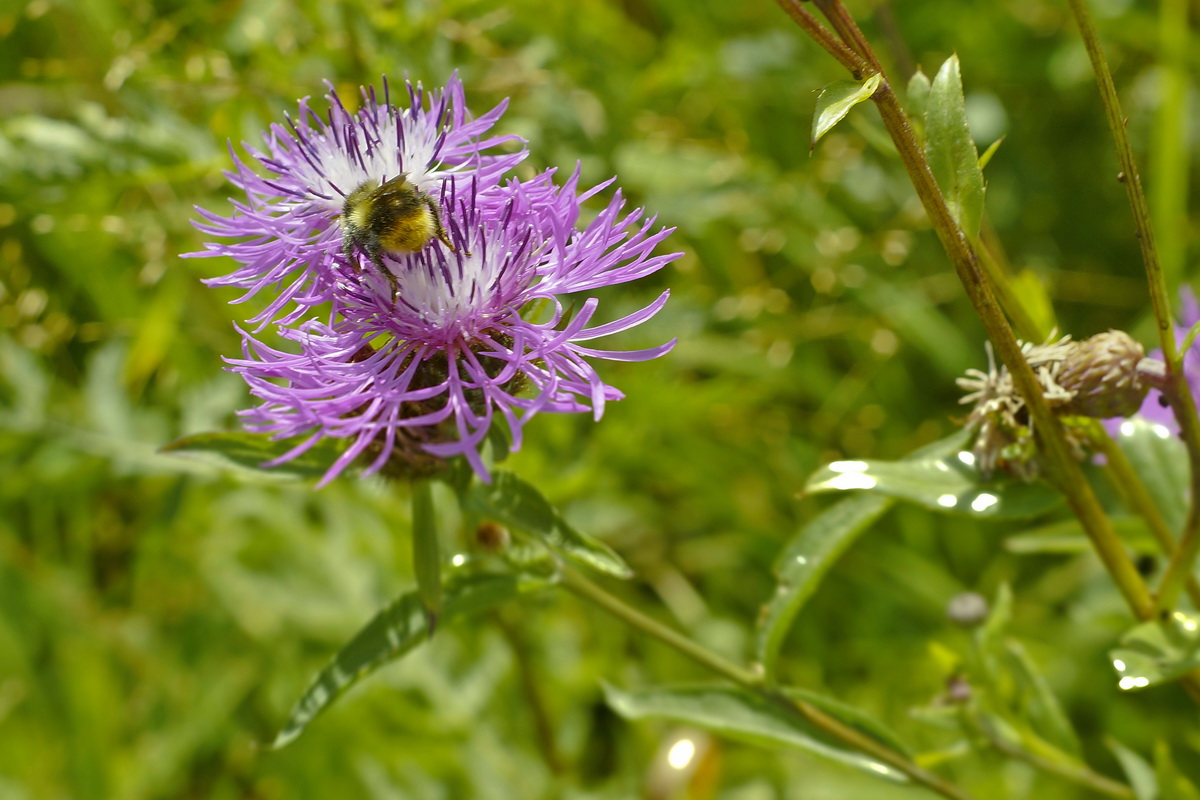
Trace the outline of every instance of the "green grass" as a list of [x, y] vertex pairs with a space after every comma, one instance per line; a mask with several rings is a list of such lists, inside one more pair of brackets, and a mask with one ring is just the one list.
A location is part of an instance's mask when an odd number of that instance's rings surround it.
[[[654, 278], [604, 292], [613, 317], [672, 288], [667, 309], [621, 342], [640, 348], [679, 336], [676, 352], [656, 363], [604, 365], [603, 376], [627, 394], [602, 419], [541, 415], [508, 465], [551, 498], [574, 524], [612, 544], [640, 575], [618, 592], [734, 660], [749, 660], [757, 609], [772, 594], [771, 559], [824, 501], [796, 497], [808, 473], [832, 458], [895, 458], [949, 433], [962, 414], [953, 377], [985, 361], [981, 332], [869, 104], [857, 108], [809, 154], [808, 133], [818, 89], [845, 75], [770, 2], [681, 2], [294, 2], [198, 3], [35, 0], [0, 12], [0, 798], [625, 798], [639, 795], [670, 724], [621, 721], [602, 705], [601, 679], [628, 688], [708, 677], [696, 667], [564, 594], [541, 595], [501, 613], [519, 635], [566, 768], [555, 776], [541, 753], [511, 642], [489, 617], [438, 634], [428, 646], [363, 683], [283, 752], [265, 750], [310, 676], [382, 605], [411, 586], [406, 494], [376, 481], [339, 480], [326, 489], [228, 474], [156, 450], [182, 434], [234, 428], [250, 397], [220, 359], [239, 353], [232, 294], [199, 283], [231, 266], [177, 256], [202, 248], [192, 205], [227, 212], [226, 141], [252, 143], [300, 97], [406, 75], [434, 86], [458, 69], [477, 112], [512, 99], [501, 128], [529, 138], [530, 169], [583, 167], [585, 182], [610, 178], [671, 227], [684, 257]], [[939, 696], [967, 639], [942, 613], [954, 592], [1014, 587], [1013, 633], [1061, 700], [1093, 767], [1120, 778], [1106, 734], [1148, 757], [1160, 740], [1196, 779], [1196, 710], [1175, 687], [1122, 696], [1104, 654], [1130, 620], [1093, 556], [1012, 555], [1003, 540], [1026, 529], [897, 508], [849, 550], [802, 614], [784, 649], [780, 675], [873, 712], [921, 752], [950, 746], [957, 738], [910, 715]], [[1064, 3], [1029, 0], [1006, 4], [895, 3], [908, 54], [883, 46], [889, 66], [911, 57], [931, 75], [952, 51], [960, 56], [968, 102], [990, 110], [988, 133], [1007, 137], [987, 168], [988, 212], [1014, 268], [1031, 270], [1051, 294], [1060, 328], [1081, 338], [1112, 326], [1139, 330], [1148, 314], [1135, 239], [1098, 97]], [[1149, 160], [1172, 183], [1157, 196], [1181, 279], [1193, 273], [1196, 227], [1178, 218], [1197, 186], [1184, 143], [1156, 95], [1159, 20], [1148, 5], [1096, 4], [1140, 157], [1156, 142], [1184, 166]], [[714, 740], [687, 797], [728, 800], [917, 796], [799, 754]], [[950, 760], [943, 772], [982, 798], [1089, 798], [1088, 792], [989, 753]], [[1197, 37], [1190, 32], [1169, 63], [1171, 98], [1197, 89]], [[867, 2], [852, 4], [871, 38], [886, 42]]]

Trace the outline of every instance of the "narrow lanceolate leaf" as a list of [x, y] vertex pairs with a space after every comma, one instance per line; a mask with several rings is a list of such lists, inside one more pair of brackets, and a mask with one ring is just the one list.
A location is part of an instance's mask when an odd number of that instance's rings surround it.
[[931, 86], [929, 79], [919, 67], [909, 80], [906, 94], [907, 100], [907, 111], [914, 121], [919, 121], [923, 129], [923, 127]]
[[979, 157], [978, 162], [980, 170], [984, 170], [1006, 137], [1001, 137], [993, 142]]
[[844, 118], [854, 106], [870, 98], [881, 84], [882, 74], [876, 73], [861, 81], [842, 80], [831, 83], [823, 88], [817, 100], [814, 116], [810, 148], [815, 147], [820, 138]]
[[740, 688], [721, 686], [693, 686], [654, 688], [628, 692], [606, 685], [605, 692], [608, 705], [627, 720], [654, 717], [669, 719], [704, 728], [725, 736], [757, 744], [772, 744], [790, 747], [861, 770], [875, 776], [902, 783], [908, 780], [906, 776], [886, 764], [859, 753], [846, 750], [825, 740], [821, 734], [795, 713], [789, 712], [785, 706]]
[[[312, 720], [325, 710], [352, 685], [385, 664], [402, 656], [427, 639], [428, 618], [422, 597], [415, 591], [403, 595], [381, 611], [351, 640], [338, 652], [329, 665], [319, 672], [292, 709], [287, 723], [271, 745], [275, 748], [283, 747], [298, 737]], [[519, 573], [474, 572], [467, 568], [447, 575], [439, 622], [444, 626], [468, 615], [484, 611], [523, 594], [549, 586], [552, 581], [547, 576]]]
[[[1063, 554], [1074, 555], [1092, 552], [1091, 542], [1077, 519], [1072, 518], [1025, 530], [1021, 533], [1006, 537], [1004, 547], [1010, 552], [1018, 554]], [[1128, 514], [1113, 514], [1110, 518], [1113, 528], [1126, 546], [1135, 552], [1145, 552], [1154, 551], [1157, 545], [1142, 519]]]
[[773, 677], [779, 652], [793, 621], [803, 606], [844, 551], [894, 504], [895, 500], [881, 495], [861, 495], [846, 499], [827, 509], [809, 522], [786, 546], [775, 566], [778, 583], [774, 595], [761, 610], [756, 639], [757, 657], [767, 676]]
[[945, 61], [932, 83], [926, 108], [926, 149], [931, 169], [956, 221], [971, 240], [978, 239], [984, 204], [984, 183], [977, 150], [968, 128], [958, 59], [956, 54]]
[[1035, 733], [1057, 749], [1077, 758], [1081, 755], [1081, 747], [1077, 735], [1066, 714], [1042, 673], [1032, 661], [1022, 646], [1014, 640], [1008, 640], [1005, 644], [1010, 673], [1017, 685], [1022, 715]]
[[[785, 546], [774, 567], [778, 583], [776, 591], [761, 611], [756, 634], [757, 657], [769, 680], [773, 679], [777, 659], [784, 640], [795, 618], [843, 552], [879, 519], [894, 503], [894, 497], [886, 492], [871, 492], [848, 498], [824, 511], [804, 526]], [[958, 452], [966, 441], [967, 433], [960, 431], [911, 454], [913, 459], [935, 458]]]
[[462, 497], [464, 507], [468, 510], [494, 519], [512, 528], [533, 536], [551, 549], [576, 562], [612, 576], [626, 579], [632, 576], [632, 571], [618, 555], [604, 543], [580, 532], [567, 523], [553, 506], [532, 486], [511, 473], [496, 472], [491, 484], [475, 483], [466, 490]]
[[442, 604], [441, 565], [436, 516], [433, 505], [431, 482], [426, 480], [416, 482], [413, 487], [412, 504], [412, 531], [414, 571], [419, 593], [428, 615], [429, 631], [431, 636]]
[[265, 464], [282, 457], [303, 443], [304, 439], [289, 439], [277, 440], [266, 434], [238, 432], [210, 432], [183, 437], [162, 447], [159, 452], [196, 456], [217, 466], [226, 469], [255, 470], [272, 478], [285, 479], [301, 479], [318, 478], [324, 475], [341, 454], [341, 449], [333, 440], [323, 439], [298, 456], [268, 469]]

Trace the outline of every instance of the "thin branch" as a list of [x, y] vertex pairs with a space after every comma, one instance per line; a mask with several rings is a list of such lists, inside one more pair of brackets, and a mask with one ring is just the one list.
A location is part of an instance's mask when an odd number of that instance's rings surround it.
[[777, 4], [815, 41], [828, 52], [857, 79], [862, 79], [869, 68], [867, 62], [857, 53], [850, 49], [809, 12], [801, 0], [776, 0]]

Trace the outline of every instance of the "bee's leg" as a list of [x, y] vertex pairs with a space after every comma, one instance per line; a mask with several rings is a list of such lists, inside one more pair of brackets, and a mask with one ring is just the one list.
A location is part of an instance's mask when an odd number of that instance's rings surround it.
[[451, 241], [449, 235], [442, 222], [439, 205], [429, 194], [422, 194], [422, 200], [431, 214], [434, 225], [434, 235], [438, 239], [452, 252], [457, 252], [456, 248]]
[[384, 265], [380, 254], [375, 253], [371, 255], [371, 261], [378, 270], [389, 282], [391, 289], [391, 297], [394, 299], [399, 293], [399, 288], [398, 281], [394, 273]]

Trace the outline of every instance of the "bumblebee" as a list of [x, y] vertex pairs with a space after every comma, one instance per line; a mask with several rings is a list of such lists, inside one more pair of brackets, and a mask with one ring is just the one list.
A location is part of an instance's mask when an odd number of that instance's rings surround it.
[[343, 234], [343, 254], [352, 259], [356, 250], [362, 251], [391, 284], [394, 294], [398, 289], [396, 277], [382, 262], [384, 252], [406, 253], [420, 251], [436, 237], [451, 250], [455, 249], [443, 224], [439, 205], [433, 197], [407, 182], [407, 173], [403, 173], [379, 186], [374, 180], [363, 183], [346, 197], [341, 218]]

